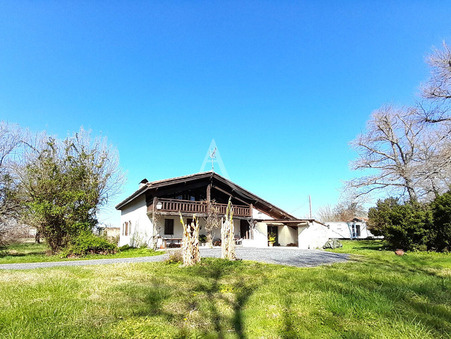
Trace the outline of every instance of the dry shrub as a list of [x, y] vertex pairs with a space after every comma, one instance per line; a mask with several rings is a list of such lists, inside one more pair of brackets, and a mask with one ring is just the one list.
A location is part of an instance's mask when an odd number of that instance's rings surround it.
[[14, 220], [4, 223], [0, 224], [0, 246], [6, 246], [13, 243], [17, 243], [21, 242], [25, 239], [30, 238], [30, 227], [19, 223]]
[[169, 264], [178, 263], [183, 263], [183, 255], [181, 250], [177, 250], [175, 251], [171, 251], [171, 253], [169, 253], [169, 258], [164, 261]]

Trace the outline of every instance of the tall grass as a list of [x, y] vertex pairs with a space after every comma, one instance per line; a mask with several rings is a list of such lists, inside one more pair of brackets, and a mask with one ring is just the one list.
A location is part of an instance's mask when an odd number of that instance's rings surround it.
[[201, 265], [183, 269], [177, 264], [156, 263], [122, 264], [0, 272], [0, 338], [162, 338], [187, 337], [228, 338], [448, 338], [451, 332], [451, 284], [450, 257], [446, 255], [415, 254], [397, 257], [392, 252], [354, 248], [351, 262], [313, 268], [299, 268], [239, 261], [231, 262], [218, 259], [203, 259]]
[[93, 254], [78, 258], [66, 258], [58, 254], [50, 256], [48, 246], [44, 243], [39, 244], [33, 243], [18, 243], [16, 244], [12, 244], [4, 248], [0, 248], [0, 264], [21, 263], [48, 262], [71, 260], [78, 260], [112, 258], [122, 258], [137, 257], [150, 256], [162, 254], [162, 252], [158, 252], [147, 248], [130, 248], [123, 250], [119, 250], [116, 254], [103, 255]]

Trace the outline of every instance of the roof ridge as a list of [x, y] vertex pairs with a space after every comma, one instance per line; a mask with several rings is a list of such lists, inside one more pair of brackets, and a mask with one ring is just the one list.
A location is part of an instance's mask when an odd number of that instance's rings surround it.
[[152, 186], [150, 185], [168, 181], [169, 181], [181, 179], [192, 177], [196, 175], [201, 175], [209, 173], [213, 173], [218, 174], [213, 171], [207, 171], [203, 172], [199, 172], [192, 174], [176, 177], [163, 179], [157, 180], [150, 182], [146, 183], [147, 186]]

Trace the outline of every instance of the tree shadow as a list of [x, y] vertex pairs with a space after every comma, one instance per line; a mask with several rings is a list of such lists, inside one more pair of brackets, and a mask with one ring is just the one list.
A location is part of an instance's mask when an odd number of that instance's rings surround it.
[[[266, 280], [265, 275], [260, 275], [258, 279], [246, 280], [240, 276], [231, 283], [227, 285], [230, 289], [229, 294], [233, 294], [233, 299], [228, 298], [221, 290], [222, 287], [221, 280], [228, 277], [233, 277], [233, 271], [238, 270], [242, 264], [241, 260], [235, 261], [230, 261], [222, 259], [204, 259], [205, 266], [200, 265], [194, 268], [200, 276], [204, 276], [211, 281], [210, 286], [200, 285], [196, 287], [196, 290], [206, 293], [208, 297], [211, 314], [210, 319], [214, 325], [215, 331], [219, 338], [224, 337], [226, 329], [223, 324], [229, 323], [226, 318], [217, 307], [216, 304], [219, 300], [223, 302], [233, 309], [233, 314], [230, 320], [233, 325], [233, 329], [238, 338], [246, 338], [244, 332], [244, 328], [243, 309], [249, 299], [260, 284], [264, 284]], [[210, 263], [216, 263], [213, 265]]]
[[[365, 324], [362, 328], [349, 324], [348, 319], [354, 324], [364, 319], [362, 314], [381, 315], [374, 323], [395, 317], [400, 320], [393, 320], [393, 324], [412, 324], [410, 329], [418, 326], [438, 337], [451, 333], [451, 312], [448, 306], [451, 287], [449, 277], [441, 277], [437, 271], [404, 262], [402, 258], [394, 260], [379, 258], [364, 258], [352, 264], [323, 267], [315, 271], [317, 275], [310, 280], [304, 274], [297, 276], [298, 268], [287, 268], [275, 278], [291, 282], [274, 290], [282, 312], [281, 318], [282, 322], [278, 336], [284, 338], [294, 338], [304, 335], [296, 331], [301, 327], [297, 309], [294, 303], [299, 303], [300, 299], [293, 299], [293, 293], [305, 292], [300, 287], [311, 281], [309, 292], [324, 296], [325, 323], [317, 326], [328, 327], [331, 333], [347, 337], [371, 337], [374, 328]], [[250, 271], [246, 266], [246, 276], [239, 273], [247, 264], [219, 259], [203, 258], [201, 264], [191, 267], [180, 267], [176, 264], [165, 266], [155, 274], [155, 265], [148, 269], [153, 271], [138, 285], [127, 285], [122, 288], [129, 298], [128, 302], [136, 302], [132, 315], [142, 317], [154, 317], [160, 321], [167, 321], [180, 338], [196, 335], [202, 337], [229, 337], [246, 338], [246, 309], [250, 299], [261, 286], [267, 285], [271, 274], [267, 265], [256, 263]], [[168, 307], [167, 300], [177, 301], [177, 309]], [[393, 272], [392, 276], [382, 276]]]
[[21, 253], [11, 253], [8, 251], [0, 251], [0, 258], [9, 257], [22, 257], [27, 256], [27, 254]]
[[[193, 331], [204, 337], [211, 337], [213, 332], [218, 339], [235, 332], [238, 338], [246, 338], [244, 331], [243, 309], [251, 296], [261, 283], [265, 281], [264, 275], [259, 276], [258, 279], [246, 279], [234, 274], [242, 265], [241, 261], [230, 261], [222, 259], [209, 259], [202, 259], [201, 264], [191, 267], [180, 267], [176, 264], [169, 264], [178, 271], [159, 277], [149, 277], [146, 285], [136, 286], [124, 285], [118, 289], [127, 296], [127, 302], [135, 303], [132, 316], [145, 317], [156, 317], [161, 318], [178, 328], [178, 337], [189, 337]], [[188, 315], [192, 312], [197, 312], [207, 325], [200, 328], [186, 326]], [[191, 284], [188, 288], [174, 289], [169, 288], [187, 276], [194, 278], [188, 280]], [[178, 300], [178, 309], [174, 310], [167, 307], [166, 302], [172, 298], [177, 298], [177, 293], [185, 295]], [[222, 306], [226, 308], [228, 312], [223, 312]]]
[[239, 338], [245, 338], [244, 331], [243, 309], [251, 296], [260, 284], [265, 284], [266, 280], [266, 276], [261, 276], [262, 280], [258, 281], [256, 280], [252, 281], [246, 280], [246, 281], [242, 278], [235, 284], [237, 292], [235, 295], [235, 301], [233, 306], [234, 312], [233, 320], [234, 328]]
[[[449, 335], [451, 331], [451, 311], [446, 305], [451, 290], [448, 278], [443, 278], [435, 272], [420, 267], [403, 265], [385, 260], [368, 260], [366, 264], [374, 267], [375, 271], [383, 266], [385, 272], [392, 271], [398, 275], [397, 279], [390, 280], [385, 277], [378, 280], [368, 279], [368, 275], [356, 276], [337, 272], [333, 279], [328, 279], [326, 283], [327, 289], [343, 299], [346, 305], [358, 309], [364, 307], [357, 302], [372, 294], [377, 294], [381, 301], [392, 308], [386, 318], [398, 317], [404, 323], [413, 323], [440, 337]], [[333, 306], [329, 305], [329, 310], [334, 314], [334, 318], [329, 320], [341, 333], [345, 332], [352, 337], [351, 332], [337, 319], [349, 317], [360, 317], [356, 310], [347, 310], [344, 306], [335, 311]], [[354, 329], [352, 333], [358, 337], [370, 337], [369, 333], [363, 329], [359, 330]], [[445, 299], [440, 299], [441, 294]], [[378, 309], [377, 312], [385, 312]], [[414, 276], [418, 277], [416, 281]]]
[[294, 327], [294, 323], [292, 317], [292, 303], [291, 298], [290, 298], [286, 296], [283, 299], [283, 306], [284, 304], [283, 313], [283, 325], [282, 330], [280, 334], [281, 338], [287, 339], [296, 338], [297, 338], [299, 334], [296, 331]]

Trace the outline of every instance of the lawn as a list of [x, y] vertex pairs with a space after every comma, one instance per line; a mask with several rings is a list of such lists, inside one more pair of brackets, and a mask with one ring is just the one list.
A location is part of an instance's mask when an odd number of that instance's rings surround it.
[[451, 331], [451, 256], [444, 254], [412, 253], [399, 257], [388, 251], [379, 250], [380, 244], [372, 242], [345, 242], [344, 247], [336, 251], [353, 253], [350, 262], [314, 268], [299, 268], [239, 261], [229, 262], [218, 259], [203, 259], [202, 264], [191, 268], [182, 268], [178, 264], [149, 263], [50, 268], [24, 271], [0, 271], [0, 337], [7, 338], [202, 338], [449, 338]]
[[21, 263], [46, 262], [58, 261], [75, 260], [97, 259], [108, 258], [122, 258], [137, 257], [150, 256], [162, 254], [160, 251], [155, 251], [145, 248], [130, 248], [125, 250], [121, 250], [115, 254], [107, 255], [88, 255], [82, 258], [75, 259], [73, 258], [65, 258], [60, 255], [47, 255], [48, 249], [45, 243], [37, 244], [35, 243], [26, 242], [22, 243], [12, 244], [5, 248], [0, 248], [0, 264]]

